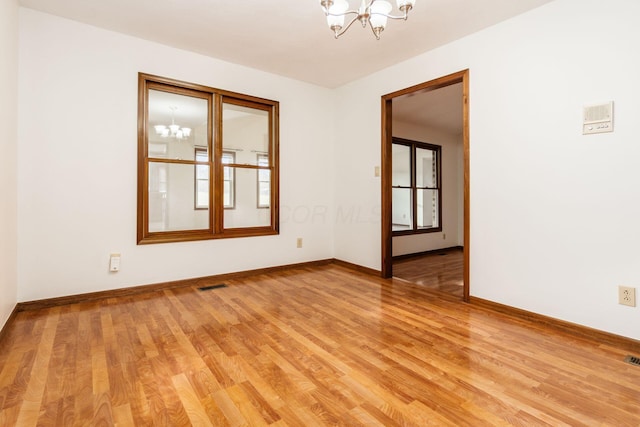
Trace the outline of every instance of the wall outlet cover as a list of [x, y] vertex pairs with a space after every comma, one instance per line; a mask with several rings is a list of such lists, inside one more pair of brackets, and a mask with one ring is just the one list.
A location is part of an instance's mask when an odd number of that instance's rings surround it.
[[634, 307], [636, 306], [635, 293], [635, 288], [623, 286], [619, 286], [618, 293], [619, 300], [619, 304]]

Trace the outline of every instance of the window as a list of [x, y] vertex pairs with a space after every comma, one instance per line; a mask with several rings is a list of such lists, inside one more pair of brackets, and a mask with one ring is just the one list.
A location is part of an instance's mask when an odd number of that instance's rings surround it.
[[440, 146], [420, 142], [394, 138], [392, 146], [392, 229], [394, 235], [412, 234], [441, 231], [441, 179], [440, 164], [441, 150]]
[[268, 168], [269, 163], [268, 154], [257, 154], [257, 164], [262, 168], [257, 171], [257, 208], [269, 208], [270, 204], [270, 172]]
[[[277, 102], [141, 73], [139, 77], [138, 194], [138, 244], [278, 234], [278, 107]], [[255, 153], [265, 156], [257, 159]], [[259, 209], [255, 203], [257, 193]]]

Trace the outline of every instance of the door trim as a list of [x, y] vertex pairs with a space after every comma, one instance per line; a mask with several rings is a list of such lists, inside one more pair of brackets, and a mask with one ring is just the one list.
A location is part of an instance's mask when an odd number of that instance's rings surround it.
[[469, 69], [458, 72], [416, 85], [382, 96], [381, 101], [381, 122], [382, 128], [381, 161], [381, 272], [383, 278], [392, 278], [392, 194], [391, 190], [392, 180], [392, 102], [394, 98], [411, 93], [430, 91], [462, 82], [463, 92], [462, 98], [463, 108], [463, 162], [464, 166], [463, 177], [463, 211], [464, 215], [463, 224], [464, 231], [463, 282], [463, 300], [468, 303], [470, 299], [470, 276], [469, 272], [470, 258], [470, 216], [469, 133]]

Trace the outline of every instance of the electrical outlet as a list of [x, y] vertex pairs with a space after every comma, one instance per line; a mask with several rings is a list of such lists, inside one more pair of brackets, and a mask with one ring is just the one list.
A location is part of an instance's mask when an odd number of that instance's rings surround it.
[[297, 237], [297, 242], [296, 244], [297, 248], [302, 248], [303, 242], [303, 240], [300, 236], [298, 239]]
[[619, 286], [619, 304], [634, 307], [636, 306], [635, 299], [635, 288], [622, 286]]

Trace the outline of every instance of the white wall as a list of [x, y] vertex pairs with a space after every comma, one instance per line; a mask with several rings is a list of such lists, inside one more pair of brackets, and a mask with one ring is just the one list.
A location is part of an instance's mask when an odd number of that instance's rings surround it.
[[[636, 127], [640, 114], [638, 70], [640, 66], [639, 28], [640, 2], [633, 0], [614, 0], [604, 3], [594, 0], [558, 0], [520, 16], [367, 77], [339, 89], [340, 110], [336, 112], [338, 144], [345, 155], [336, 155], [336, 199], [339, 207], [353, 205], [365, 212], [380, 210], [380, 180], [371, 178], [371, 168], [380, 162], [380, 96], [454, 72], [470, 68], [470, 123], [471, 295], [640, 340], [640, 309], [617, 305], [617, 285], [640, 287], [640, 185], [640, 143]], [[376, 218], [356, 225], [336, 223], [336, 258], [380, 269], [380, 221]], [[615, 133], [586, 136], [581, 135], [582, 105], [615, 100]]]
[[[24, 301], [196, 277], [329, 258], [333, 256], [333, 187], [327, 177], [333, 174], [333, 127], [325, 125], [332, 122], [333, 94], [330, 90], [104, 30], [23, 8], [20, 12], [20, 65], [18, 226], [19, 244], [18, 253], [19, 301]], [[272, 236], [136, 246], [137, 81], [137, 72], [150, 73], [280, 101], [280, 200], [281, 214], [280, 235]], [[108, 273], [109, 253], [114, 251], [122, 253], [121, 272]], [[304, 238], [304, 248], [296, 249], [296, 237]]]
[[18, 81], [18, 2], [14, 0], [0, 0], [0, 95], [0, 161], [0, 314], [0, 330], [4, 326], [17, 301], [17, 166], [17, 137]]
[[392, 250], [392, 255], [395, 256], [422, 252], [463, 245], [462, 230], [462, 224], [463, 216], [459, 215], [463, 208], [461, 196], [463, 189], [463, 171], [459, 168], [462, 155], [462, 136], [450, 134], [425, 126], [394, 120], [392, 126], [393, 136], [411, 140], [424, 142], [441, 146], [442, 211], [442, 232], [426, 233], [393, 237]]

